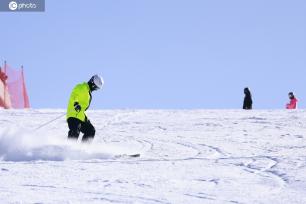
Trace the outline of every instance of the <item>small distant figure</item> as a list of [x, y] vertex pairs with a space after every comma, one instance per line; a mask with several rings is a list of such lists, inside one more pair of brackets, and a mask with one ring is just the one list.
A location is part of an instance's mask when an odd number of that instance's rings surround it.
[[290, 103], [286, 104], [286, 109], [296, 109], [297, 107], [297, 103], [298, 101], [294, 95], [293, 92], [289, 92], [288, 94], [289, 100], [290, 98]]
[[248, 110], [252, 109], [252, 102], [253, 104], [251, 93], [249, 89], [249, 88], [246, 87], [244, 90], [245, 97], [244, 100], [243, 105], [243, 109]]
[[3, 72], [2, 71], [1, 66], [0, 69], [0, 81], [1, 79], [4, 83], [7, 79], [9, 77]]

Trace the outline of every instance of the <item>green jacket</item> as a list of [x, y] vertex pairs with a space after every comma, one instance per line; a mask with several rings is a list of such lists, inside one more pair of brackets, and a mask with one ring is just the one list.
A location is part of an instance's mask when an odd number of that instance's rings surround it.
[[[66, 117], [67, 119], [71, 117], [76, 118], [84, 122], [86, 117], [85, 111], [87, 110], [90, 105], [91, 101], [91, 94], [90, 89], [88, 83], [84, 82], [85, 83], [78, 84], [75, 86], [71, 94], [68, 105], [67, 111], [67, 115]], [[78, 102], [81, 107], [81, 110], [78, 112], [75, 110], [74, 105], [75, 102]]]

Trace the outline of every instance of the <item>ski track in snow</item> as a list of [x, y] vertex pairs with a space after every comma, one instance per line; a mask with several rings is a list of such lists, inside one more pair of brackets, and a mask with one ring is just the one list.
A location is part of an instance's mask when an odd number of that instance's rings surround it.
[[[88, 115], [95, 127], [97, 135], [91, 145], [75, 144], [66, 141], [67, 127], [64, 117], [37, 131], [33, 131], [36, 127], [62, 114], [64, 110], [0, 110], [0, 203], [147, 203], [151, 204], [184, 203], [306, 203], [306, 110], [291, 111], [283, 110], [255, 110], [251, 111], [235, 110], [109, 110], [89, 111]], [[115, 157], [119, 155], [141, 153], [140, 158]]]

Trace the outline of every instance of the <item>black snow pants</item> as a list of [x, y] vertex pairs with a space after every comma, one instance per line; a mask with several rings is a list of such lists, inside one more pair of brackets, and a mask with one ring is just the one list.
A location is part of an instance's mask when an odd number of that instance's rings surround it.
[[94, 127], [87, 118], [86, 118], [85, 122], [82, 121], [76, 118], [71, 117], [67, 119], [67, 121], [69, 129], [68, 135], [68, 139], [77, 140], [79, 136], [80, 132], [82, 132], [83, 133], [82, 142], [89, 142], [94, 138], [95, 134], [95, 129]]

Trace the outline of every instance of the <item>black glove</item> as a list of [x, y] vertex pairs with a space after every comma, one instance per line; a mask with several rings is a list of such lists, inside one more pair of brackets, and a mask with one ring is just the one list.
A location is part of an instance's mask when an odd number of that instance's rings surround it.
[[76, 112], [80, 112], [81, 108], [81, 107], [78, 102], [76, 102], [74, 103], [74, 107], [76, 111]]

